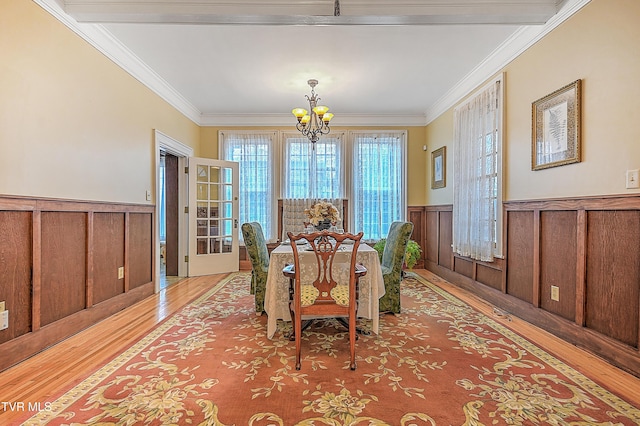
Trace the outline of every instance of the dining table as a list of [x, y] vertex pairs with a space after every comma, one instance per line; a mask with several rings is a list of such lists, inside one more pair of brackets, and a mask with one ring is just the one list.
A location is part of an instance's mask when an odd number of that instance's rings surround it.
[[[281, 272], [285, 266], [294, 262], [293, 250], [291, 244], [287, 241], [282, 243], [271, 252], [265, 294], [265, 301], [264, 308], [267, 315], [267, 338], [272, 339], [277, 330], [278, 320], [291, 321], [289, 306], [290, 297], [289, 290], [289, 279]], [[358, 246], [356, 261], [366, 267], [368, 273], [359, 279], [359, 294], [357, 314], [358, 318], [366, 318], [372, 321], [371, 331], [377, 334], [379, 333], [379, 300], [385, 293], [384, 282], [378, 252], [366, 243], [362, 243]], [[343, 253], [337, 254], [334, 268], [342, 268], [348, 275], [350, 256], [353, 248], [353, 244], [345, 244], [340, 247]], [[299, 247], [300, 262], [316, 262], [313, 251], [307, 251], [303, 248]], [[305, 284], [305, 279], [303, 275], [301, 284]]]

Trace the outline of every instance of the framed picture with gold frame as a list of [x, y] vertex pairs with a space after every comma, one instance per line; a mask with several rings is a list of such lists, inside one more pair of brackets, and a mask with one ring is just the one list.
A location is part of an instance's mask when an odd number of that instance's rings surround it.
[[446, 185], [446, 145], [436, 150], [431, 153], [431, 189], [444, 188]]
[[581, 143], [580, 139], [581, 119], [581, 80], [577, 80], [532, 103], [532, 170], [537, 170], [564, 165], [581, 161]]

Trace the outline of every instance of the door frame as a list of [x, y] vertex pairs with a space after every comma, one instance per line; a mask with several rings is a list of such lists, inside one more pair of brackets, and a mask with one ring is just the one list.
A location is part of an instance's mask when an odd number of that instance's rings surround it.
[[[165, 152], [178, 157], [178, 205], [182, 208], [188, 205], [188, 182], [187, 175], [183, 172], [187, 166], [188, 162], [188, 158], [193, 156], [194, 149], [176, 140], [154, 128], [155, 152], [155, 219], [154, 223], [155, 243], [155, 251], [156, 255], [154, 271], [155, 281], [155, 292], [159, 292], [160, 280], [160, 253], [159, 220], [160, 168], [160, 161], [161, 151]], [[185, 257], [188, 252], [188, 224], [186, 212], [184, 213], [178, 223], [178, 275], [181, 277], [188, 277], [188, 263], [184, 261]]]

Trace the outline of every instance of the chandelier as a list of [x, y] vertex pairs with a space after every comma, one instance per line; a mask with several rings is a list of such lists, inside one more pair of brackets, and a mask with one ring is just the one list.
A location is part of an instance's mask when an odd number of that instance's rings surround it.
[[334, 114], [328, 113], [329, 107], [316, 104], [321, 99], [316, 94], [314, 89], [318, 82], [316, 79], [311, 79], [307, 81], [311, 89], [311, 97], [305, 95], [309, 103], [310, 112], [303, 108], [295, 108], [291, 111], [297, 119], [296, 127], [303, 135], [308, 137], [313, 145], [319, 140], [319, 136], [330, 133], [329, 121], [333, 118]]

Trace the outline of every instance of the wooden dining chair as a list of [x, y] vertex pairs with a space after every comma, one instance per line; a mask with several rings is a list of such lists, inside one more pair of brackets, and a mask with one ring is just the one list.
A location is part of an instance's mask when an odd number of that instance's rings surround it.
[[[306, 234], [287, 234], [293, 251], [294, 263], [283, 268], [283, 274], [289, 278], [291, 295], [290, 308], [296, 347], [296, 370], [301, 369], [302, 316], [313, 316], [348, 317], [348, 328], [350, 347], [350, 370], [356, 370], [355, 353], [358, 280], [367, 273], [367, 269], [356, 261], [356, 255], [363, 233], [361, 232], [356, 235], [345, 233], [339, 234], [327, 230]], [[351, 244], [344, 244], [346, 240], [353, 241], [351, 253], [346, 253], [349, 260], [346, 264], [336, 260], [338, 252], [347, 250]], [[301, 262], [300, 250], [308, 251], [313, 260]], [[307, 243], [304, 246], [298, 243], [303, 240]]]

